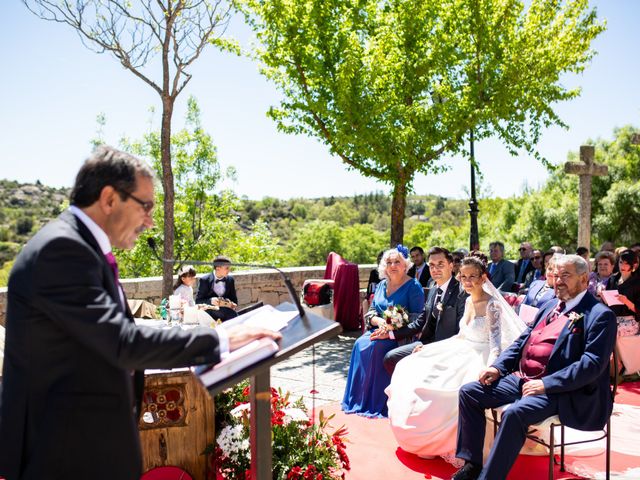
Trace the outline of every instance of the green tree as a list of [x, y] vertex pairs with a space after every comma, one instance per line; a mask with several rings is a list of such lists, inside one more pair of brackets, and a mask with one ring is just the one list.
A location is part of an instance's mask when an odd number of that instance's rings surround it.
[[542, 129], [551, 125], [564, 125], [553, 109], [557, 103], [577, 97], [579, 89], [565, 89], [559, 77], [566, 72], [581, 72], [591, 58], [590, 42], [604, 29], [586, 0], [553, 1], [532, 0], [526, 9], [523, 0], [450, 0], [446, 1], [366, 0], [241, 0], [242, 8], [263, 47], [257, 53], [264, 74], [276, 84], [284, 99], [268, 112], [281, 131], [318, 137], [348, 167], [392, 186], [391, 245], [403, 241], [406, 200], [416, 173], [436, 173], [446, 168], [438, 159], [462, 151], [465, 136], [473, 129], [476, 139], [498, 136], [514, 154], [520, 148], [534, 153]]
[[339, 224], [334, 221], [327, 221], [315, 220], [305, 224], [294, 233], [294, 236], [290, 244], [290, 249], [288, 261], [289, 265], [325, 265], [328, 254], [333, 251], [339, 253], [342, 251], [342, 230]]
[[[219, 191], [217, 187], [222, 176], [217, 158], [216, 148], [210, 135], [203, 130], [200, 118], [200, 108], [192, 96], [188, 101], [188, 109], [185, 128], [175, 134], [171, 141], [174, 163], [175, 197], [174, 226], [176, 234], [175, 241], [175, 258], [178, 262], [173, 266], [172, 274], [187, 260], [210, 261], [215, 255], [223, 253], [233, 256], [236, 261], [251, 263], [280, 263], [281, 249], [264, 224], [257, 223], [245, 231], [238, 227], [236, 213], [240, 206], [240, 201], [231, 190]], [[157, 275], [161, 270], [161, 265], [152, 257], [146, 242], [147, 237], [157, 235], [157, 230], [146, 231], [131, 251], [118, 251], [118, 259], [124, 276], [132, 277]], [[153, 159], [156, 171], [161, 171], [160, 132], [148, 133], [142, 140], [131, 142], [123, 139], [123, 146], [127, 151]], [[164, 192], [159, 188], [156, 192], [156, 203], [158, 207], [154, 212], [154, 220], [161, 230], [164, 217], [162, 210]]]

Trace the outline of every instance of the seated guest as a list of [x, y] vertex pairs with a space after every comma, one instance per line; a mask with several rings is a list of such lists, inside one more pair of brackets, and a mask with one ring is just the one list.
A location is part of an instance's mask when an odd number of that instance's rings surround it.
[[611, 276], [608, 280], [606, 290], [618, 290], [618, 300], [622, 302], [622, 305], [612, 305], [611, 308], [618, 318], [619, 334], [627, 335], [638, 333], [638, 325], [637, 321], [640, 317], [640, 277], [637, 273], [639, 262], [638, 255], [633, 251], [628, 249], [620, 253], [618, 264], [619, 268], [619, 272]]
[[387, 389], [389, 418], [393, 434], [403, 450], [424, 457], [441, 456], [452, 459], [455, 448], [455, 434], [457, 427], [457, 393], [460, 386], [476, 378], [480, 372], [493, 363], [503, 349], [509, 347], [514, 340], [519, 337], [526, 326], [486, 277], [486, 265], [478, 257], [466, 257], [461, 268], [461, 281], [465, 290], [470, 296], [466, 301], [460, 326], [459, 333], [447, 339], [425, 345], [418, 351], [401, 360], [394, 371], [390, 385]]
[[[468, 254], [468, 250], [460, 248], [451, 253], [453, 261], [453, 268], [452, 275], [455, 279], [459, 281], [459, 278], [458, 278], [462, 261]], [[461, 291], [463, 290], [461, 286]]]
[[[372, 334], [371, 339], [380, 339], [409, 340], [408, 344], [397, 347], [387, 353], [384, 358], [383, 363], [386, 370], [392, 375], [396, 364], [403, 358], [427, 344], [448, 338], [458, 333], [460, 320], [464, 311], [465, 300], [468, 294], [460, 291], [459, 283], [452, 275], [453, 265], [451, 253], [446, 248], [434, 247], [428, 251], [428, 263], [435, 285], [429, 291], [425, 307], [415, 321], [395, 331], [377, 331]], [[416, 341], [412, 341], [416, 335], [419, 337]]]
[[614, 243], [610, 241], [604, 241], [600, 248], [600, 251], [608, 251], [614, 253], [616, 249]]
[[219, 255], [214, 260], [214, 272], [203, 276], [200, 280], [196, 299], [196, 303], [201, 304], [211, 304], [215, 306], [219, 306], [219, 310], [207, 310], [207, 313], [214, 319], [224, 321], [236, 317], [237, 297], [234, 278], [229, 273], [231, 264], [231, 260], [225, 256]]
[[555, 253], [564, 255], [566, 252], [564, 248], [560, 246], [551, 246], [549, 250], [554, 252]]
[[549, 251], [544, 252], [543, 257], [542, 279], [544, 279], [548, 270], [547, 267], [549, 261], [555, 254], [555, 252], [551, 250], [547, 250]]
[[410, 251], [410, 255], [413, 265], [407, 273], [407, 275], [413, 278], [416, 278], [423, 288], [427, 288], [431, 275], [430, 271], [425, 261], [424, 250], [418, 246], [414, 246]]
[[615, 254], [609, 251], [599, 251], [595, 258], [595, 271], [591, 272], [589, 276], [589, 284], [588, 289], [590, 293], [597, 297], [600, 297], [600, 291], [606, 289], [608, 281], [613, 273], [615, 261]]
[[526, 275], [535, 268], [532, 266], [531, 258], [533, 251], [531, 243], [527, 242], [521, 242], [519, 249], [520, 259], [516, 262], [515, 267], [515, 283], [521, 285], [525, 283]]
[[378, 284], [371, 307], [365, 316], [368, 331], [355, 342], [351, 355], [349, 370], [342, 406], [344, 413], [355, 413], [369, 417], [387, 417], [387, 398], [384, 391], [390, 382], [390, 376], [383, 366], [383, 359], [387, 352], [398, 346], [398, 341], [387, 338], [378, 340], [372, 339], [372, 333], [377, 330], [386, 330], [387, 322], [382, 318], [387, 307], [402, 306], [408, 314], [408, 322], [414, 322], [424, 307], [424, 295], [423, 288], [416, 279], [408, 276], [407, 272], [411, 266], [408, 249], [399, 244], [398, 247], [385, 252], [380, 263], [379, 272], [382, 281]]
[[382, 259], [384, 252], [385, 251], [381, 251], [378, 255], [376, 261], [376, 267], [370, 273], [368, 281], [366, 295], [370, 303], [374, 294], [377, 286], [380, 281], [380, 277], [378, 271], [378, 267]]
[[582, 257], [588, 262], [590, 262], [590, 254], [589, 249], [588, 249], [585, 247], [578, 247], [576, 250], [576, 255], [578, 255]]
[[[566, 427], [589, 431], [600, 429], [606, 424], [613, 406], [609, 377], [609, 362], [616, 340], [616, 322], [614, 313], [587, 292], [589, 264], [578, 255], [565, 255], [556, 261], [556, 290], [558, 299], [548, 303], [538, 314], [534, 323], [489, 367], [480, 373], [478, 380], [464, 385], [460, 390], [457, 447], [456, 456], [465, 461], [465, 465], [454, 475], [453, 480], [497, 480], [506, 478], [524, 443], [528, 427], [557, 414]], [[485, 409], [505, 405], [511, 404], [503, 413], [500, 427], [486, 462], [483, 467], [483, 449], [486, 424]]]
[[543, 255], [541, 251], [536, 249], [532, 251], [531, 258], [531, 262], [532, 268], [526, 275], [524, 283], [524, 290], [528, 289], [533, 281], [540, 280], [543, 276]]
[[504, 259], [504, 244], [501, 242], [492, 242], [490, 245], [490, 256], [492, 261], [489, 266], [489, 272], [490, 280], [497, 289], [506, 292], [510, 292], [515, 281], [515, 272], [513, 263]]
[[194, 306], [195, 302], [193, 296], [193, 286], [196, 281], [196, 272], [193, 266], [187, 265], [183, 265], [179, 270], [177, 275], [178, 277], [176, 282], [174, 285], [174, 295], [178, 295], [187, 305]]
[[547, 269], [547, 273], [544, 280], [538, 280], [533, 282], [528, 290], [522, 303], [528, 305], [538, 308], [542, 307], [546, 302], [555, 297], [554, 284], [555, 286], [555, 275], [554, 270], [556, 260], [561, 256], [558, 254], [554, 254], [548, 262]]

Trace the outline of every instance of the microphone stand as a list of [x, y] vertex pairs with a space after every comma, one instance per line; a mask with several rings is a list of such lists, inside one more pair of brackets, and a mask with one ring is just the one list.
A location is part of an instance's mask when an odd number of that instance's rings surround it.
[[[295, 289], [291, 281], [283, 271], [273, 265], [253, 264], [245, 263], [205, 261], [190, 260], [183, 262], [189, 264], [211, 266], [214, 268], [217, 266], [234, 266], [270, 269], [277, 271], [281, 276], [290, 296], [292, 301], [296, 307], [301, 318], [305, 318], [305, 313]], [[164, 263], [169, 263], [174, 264], [179, 262], [174, 259], [165, 259], [160, 256], [157, 251], [155, 239], [150, 236], [147, 240], [148, 245], [156, 259]]]

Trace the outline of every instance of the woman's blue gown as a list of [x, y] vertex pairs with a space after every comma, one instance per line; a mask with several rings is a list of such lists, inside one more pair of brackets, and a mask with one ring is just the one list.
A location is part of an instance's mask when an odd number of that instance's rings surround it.
[[[387, 416], [387, 397], [383, 390], [390, 384], [390, 376], [383, 366], [383, 359], [387, 352], [399, 346], [397, 340], [385, 339], [372, 341], [370, 337], [375, 328], [371, 328], [356, 341], [351, 354], [350, 365], [344, 397], [342, 403], [342, 410], [346, 413], [356, 413], [363, 416], [378, 418]], [[376, 289], [372, 305], [377, 311], [380, 316], [389, 305], [402, 305], [409, 313], [412, 320], [424, 309], [424, 290], [417, 280], [413, 279], [407, 281], [390, 296], [386, 295], [387, 279], [379, 283]]]

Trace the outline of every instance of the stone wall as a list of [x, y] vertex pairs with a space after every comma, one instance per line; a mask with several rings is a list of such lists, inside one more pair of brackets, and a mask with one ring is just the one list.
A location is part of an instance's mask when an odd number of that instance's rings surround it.
[[[277, 272], [262, 269], [258, 270], [239, 271], [233, 273], [235, 280], [238, 297], [238, 303], [242, 306], [261, 301], [267, 304], [276, 305], [282, 302], [290, 301], [288, 292], [281, 277]], [[142, 299], [150, 301], [155, 304], [159, 304], [161, 297], [161, 277], [149, 277], [147, 278], [123, 279], [122, 284], [128, 298], [133, 299]], [[306, 279], [321, 279], [324, 274], [325, 266], [320, 267], [294, 267], [282, 269], [291, 280], [296, 289], [299, 293]], [[376, 265], [359, 265], [360, 289], [366, 288], [370, 272]], [[7, 288], [0, 288], [0, 324], [4, 325], [5, 317]]]

